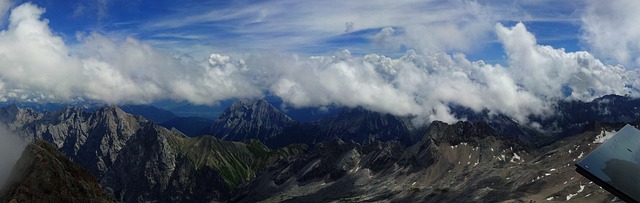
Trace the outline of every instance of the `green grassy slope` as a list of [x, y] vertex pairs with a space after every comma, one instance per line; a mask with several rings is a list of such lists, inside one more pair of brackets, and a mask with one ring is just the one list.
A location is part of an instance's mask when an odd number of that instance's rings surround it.
[[212, 136], [205, 135], [191, 138], [183, 137], [173, 137], [170, 141], [174, 147], [192, 163], [198, 169], [207, 166], [213, 168], [220, 173], [225, 180], [228, 186], [232, 188], [243, 182], [253, 179], [259, 170], [268, 166], [283, 158], [292, 156], [303, 153], [307, 149], [306, 145], [292, 145], [273, 151], [260, 142], [255, 140], [248, 143], [232, 142], [221, 140]]

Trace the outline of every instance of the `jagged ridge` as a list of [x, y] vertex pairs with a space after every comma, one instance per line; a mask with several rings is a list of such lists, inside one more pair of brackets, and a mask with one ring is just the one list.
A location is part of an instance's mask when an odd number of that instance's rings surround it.
[[257, 100], [241, 100], [231, 105], [210, 127], [210, 134], [222, 139], [232, 141], [244, 141], [256, 138], [271, 148], [278, 148], [294, 143], [301, 143], [313, 145], [323, 141], [339, 138], [345, 140], [352, 140], [359, 143], [367, 144], [375, 140], [387, 141], [392, 140], [398, 140], [407, 145], [413, 144], [417, 140], [414, 135], [421, 132], [421, 128], [414, 128], [408, 117], [398, 117], [388, 114], [384, 114], [366, 110], [362, 108], [346, 109], [340, 114], [314, 122], [302, 123], [293, 120], [263, 99]]
[[23, 152], [21, 157], [17, 162], [11, 174], [12, 179], [10, 179], [3, 189], [0, 198], [3, 202], [115, 202], [104, 192], [94, 176], [78, 165], [70, 161], [60, 153], [57, 150], [53, 145], [42, 140], [38, 140], [28, 145]]
[[14, 106], [0, 108], [0, 120], [11, 126], [11, 130], [28, 140], [42, 139], [54, 143], [58, 149], [75, 162], [81, 165], [99, 178], [101, 184], [114, 191], [116, 198], [123, 201], [151, 200], [176, 202], [187, 201], [208, 201], [225, 199], [229, 192], [235, 185], [253, 178], [257, 171], [280, 159], [304, 152], [305, 146], [294, 146], [279, 150], [270, 150], [257, 141], [247, 144], [224, 141], [208, 136], [189, 138], [177, 131], [168, 130], [138, 116], [129, 115], [115, 106], [102, 107], [91, 113], [79, 108], [65, 108], [55, 112], [38, 113], [27, 109], [21, 109]]
[[366, 201], [431, 202], [493, 202], [514, 201], [518, 202], [539, 201], [550, 199], [571, 199], [578, 202], [611, 200], [613, 196], [573, 171], [577, 158], [597, 147], [591, 142], [604, 130], [612, 130], [605, 125], [596, 127], [589, 131], [565, 138], [554, 144], [541, 148], [532, 148], [527, 144], [499, 134], [487, 124], [483, 123], [460, 122], [452, 125], [437, 122], [432, 125], [421, 141], [407, 148], [393, 142], [380, 142], [364, 147], [357, 143], [334, 140], [318, 144], [312, 152], [287, 162], [282, 162], [261, 175], [241, 189], [232, 201], [243, 202], [337, 201], [356, 202]]

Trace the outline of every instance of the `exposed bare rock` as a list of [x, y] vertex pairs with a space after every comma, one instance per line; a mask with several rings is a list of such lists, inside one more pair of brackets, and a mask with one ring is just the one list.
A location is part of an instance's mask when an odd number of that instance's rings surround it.
[[420, 142], [405, 149], [400, 145], [393, 142], [381, 143], [373, 143], [366, 147], [353, 143], [336, 140], [321, 143], [310, 153], [285, 162], [281, 162], [239, 189], [233, 201], [242, 202], [302, 202], [309, 201], [332, 202], [367, 202], [372, 201], [411, 202], [537, 202], [548, 200], [580, 202], [600, 202], [613, 200], [613, 196], [574, 171], [574, 165], [580, 157], [592, 150], [598, 145], [592, 142], [605, 129], [600, 126], [576, 135], [567, 137], [551, 145], [540, 148], [534, 148], [512, 138], [501, 136], [487, 124], [480, 123], [460, 122], [452, 125], [436, 122], [430, 128]]
[[98, 183], [93, 175], [68, 159], [58, 152], [54, 145], [41, 140], [38, 140], [26, 147], [21, 157], [16, 164], [12, 173], [11, 178], [1, 191], [2, 201], [9, 202], [114, 202], [112, 198], [106, 194]]
[[238, 141], [242, 140], [257, 139], [265, 142], [277, 135], [279, 135], [288, 127], [294, 124], [295, 121], [274, 107], [266, 101], [262, 100], [241, 100], [233, 104], [219, 116], [219, 118], [211, 125], [211, 133], [216, 136], [224, 140]]
[[224, 140], [235, 141], [244, 141], [256, 138], [271, 148], [279, 148], [295, 143], [302, 143], [310, 145], [314, 145], [324, 141], [339, 139], [346, 141], [353, 141], [365, 145], [377, 141], [388, 141], [395, 140], [407, 145], [414, 144], [418, 139], [414, 135], [422, 130], [414, 127], [408, 117], [399, 117], [389, 114], [375, 112], [362, 108], [344, 109], [340, 114], [313, 122], [305, 123], [294, 121], [279, 110], [261, 98], [260, 100], [241, 100], [233, 104], [221, 114], [217, 120], [210, 126], [210, 134]]

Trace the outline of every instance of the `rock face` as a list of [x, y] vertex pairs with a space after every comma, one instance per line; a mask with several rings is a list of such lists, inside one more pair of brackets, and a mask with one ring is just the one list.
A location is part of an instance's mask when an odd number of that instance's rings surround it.
[[210, 129], [211, 134], [224, 140], [238, 141], [242, 140], [257, 139], [267, 143], [272, 138], [283, 133], [285, 129], [295, 124], [293, 120], [264, 100], [260, 99], [255, 101], [247, 100], [241, 100], [233, 104], [219, 116], [219, 117], [212, 125]]
[[566, 135], [570, 135], [580, 131], [583, 126], [596, 121], [600, 122], [615, 123], [631, 123], [640, 120], [640, 99], [616, 95], [607, 95], [589, 102], [571, 101], [560, 101], [557, 105], [558, 113], [547, 118], [540, 118], [536, 120], [544, 127], [545, 131], [557, 132]]
[[452, 113], [469, 121], [478, 122], [485, 122], [501, 134], [502, 134], [530, 141], [539, 146], [548, 145], [560, 138], [577, 134], [587, 125], [594, 122], [621, 123], [630, 123], [640, 120], [640, 99], [626, 96], [612, 95], [607, 95], [589, 102], [575, 101], [559, 101], [554, 104], [554, 112], [549, 113], [542, 116], [530, 116], [529, 121], [539, 124], [539, 128], [534, 128], [526, 124], [521, 124], [505, 115], [498, 114], [493, 116], [489, 111], [474, 112], [470, 109], [462, 107], [456, 107], [452, 108]]
[[[593, 142], [596, 136], [615, 129], [617, 125], [594, 122], [601, 120], [617, 122], [638, 119], [639, 111], [632, 107], [635, 101], [625, 97], [611, 97], [589, 103], [585, 108], [592, 109], [584, 112], [578, 108], [539, 120], [540, 124], [551, 129], [552, 136], [533, 137], [519, 124], [505, 117], [469, 118], [475, 122], [461, 122], [451, 125], [435, 121], [426, 129], [416, 129], [408, 125], [409, 119], [371, 112], [361, 109], [349, 109], [336, 116], [310, 123], [302, 123], [292, 120], [264, 101], [240, 102], [232, 106], [211, 128], [224, 140], [211, 136], [188, 137], [177, 131], [164, 128], [139, 116], [133, 116], [114, 106], [104, 107], [91, 111], [78, 108], [64, 108], [58, 111], [41, 113], [32, 110], [9, 106], [0, 108], [0, 123], [25, 140], [46, 140], [73, 162], [87, 169], [116, 201], [131, 202], [157, 201], [162, 202], [207, 202], [212, 201], [265, 202], [335, 201], [480, 202], [561, 200], [584, 201], [610, 200], [614, 198], [573, 171], [573, 164], [598, 145]], [[308, 152], [305, 145], [292, 145], [272, 151], [266, 146], [284, 146], [290, 143], [305, 143], [314, 145]], [[17, 181], [26, 184], [21, 191], [41, 189], [27, 181]], [[27, 197], [14, 192], [4, 199]], [[571, 116], [574, 111], [586, 113], [582, 116]], [[96, 188], [87, 186], [82, 188], [92, 192]], [[556, 137], [555, 131], [569, 132]], [[619, 119], [607, 112], [623, 115]], [[70, 191], [82, 190], [70, 185]], [[622, 105], [615, 108], [606, 105]]]
[[25, 134], [30, 132], [34, 139], [41, 139], [49, 141], [55, 144], [61, 152], [77, 163], [79, 163], [97, 177], [102, 177], [117, 159], [120, 151], [131, 137], [138, 131], [143, 124], [148, 123], [146, 119], [128, 114], [115, 106], [112, 106], [99, 109], [93, 112], [85, 112], [84, 110], [76, 108], [66, 108], [56, 112], [45, 113], [41, 119], [28, 124], [24, 125], [22, 129]]
[[338, 138], [347, 141], [354, 141], [365, 145], [377, 140], [386, 141], [397, 140], [406, 145], [414, 144], [418, 139], [414, 136], [420, 129], [415, 129], [408, 118], [397, 117], [389, 114], [384, 114], [366, 110], [362, 108], [346, 109], [338, 115], [308, 123], [294, 121], [279, 110], [264, 100], [241, 100], [231, 105], [210, 127], [210, 134], [224, 140], [237, 141], [255, 139], [259, 140], [272, 148], [278, 148], [294, 143], [301, 143], [312, 145], [325, 141]]
[[361, 108], [356, 108], [352, 109], [346, 109], [336, 116], [323, 119], [312, 124], [320, 129], [314, 136], [319, 141], [328, 140], [338, 138], [344, 140], [351, 140], [366, 145], [376, 140], [383, 141], [397, 140], [407, 145], [414, 144], [418, 139], [412, 135], [417, 131], [411, 123], [410, 119], [406, 117], [399, 117], [389, 114], [385, 114], [371, 111]]
[[192, 138], [186, 137], [178, 132], [169, 130], [150, 123], [143, 126], [122, 150], [118, 159], [102, 179], [101, 183], [115, 192], [115, 196], [119, 201], [132, 202], [143, 200], [147, 201], [152, 200], [163, 202], [199, 202], [215, 200], [220, 201], [227, 199], [230, 192], [237, 184], [248, 181], [254, 178], [258, 170], [270, 165], [280, 159], [304, 152], [305, 148], [302, 146], [273, 151], [257, 142], [247, 144], [223, 141], [210, 136], [203, 136]]
[[16, 164], [11, 175], [12, 179], [2, 188], [1, 199], [5, 202], [114, 202], [102, 189], [93, 175], [76, 164], [70, 161], [65, 157], [51, 144], [44, 141], [38, 140], [26, 147], [21, 157]]
[[14, 106], [0, 108], [0, 121], [7, 125], [13, 132], [27, 140], [45, 140], [53, 143], [57, 149], [74, 162], [85, 168], [99, 179], [100, 184], [112, 192], [116, 200], [125, 202], [156, 201], [168, 202], [219, 201], [228, 198], [229, 192], [236, 185], [254, 178], [257, 171], [281, 159], [302, 153], [306, 150], [305, 146], [293, 146], [278, 150], [270, 150], [259, 142], [237, 143], [220, 140], [211, 136], [203, 136], [190, 138], [177, 131], [169, 130], [139, 116], [133, 116], [114, 106], [100, 108], [91, 113], [79, 108], [65, 108], [55, 112], [38, 113], [27, 109], [21, 109]]
[[297, 202], [314, 201], [329, 202], [334, 201], [359, 202], [363, 201], [424, 202], [519, 202], [554, 200], [582, 202], [587, 201], [594, 202], [607, 201], [615, 198], [574, 171], [574, 165], [579, 158], [596, 147], [593, 143], [598, 134], [612, 130], [609, 125], [600, 125], [577, 135], [566, 137], [551, 145], [540, 148], [534, 148], [524, 142], [500, 135], [487, 124], [481, 123], [460, 122], [452, 125], [436, 122], [431, 125], [421, 141], [414, 145], [406, 148], [396, 142], [376, 142], [364, 147], [357, 143], [334, 140], [318, 144], [309, 154], [293, 159], [282, 161], [240, 189], [233, 201], [240, 202]]

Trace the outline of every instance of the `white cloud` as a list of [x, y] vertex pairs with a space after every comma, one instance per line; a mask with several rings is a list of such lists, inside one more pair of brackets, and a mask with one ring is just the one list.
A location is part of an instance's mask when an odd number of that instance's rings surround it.
[[605, 94], [627, 94], [630, 90], [625, 86], [635, 81], [627, 76], [636, 73], [626, 71], [622, 66], [605, 65], [588, 52], [566, 52], [562, 49], [555, 49], [550, 46], [537, 45], [535, 37], [525, 29], [524, 24], [520, 23], [510, 29], [497, 25], [497, 34], [503, 44], [509, 59], [513, 78], [529, 91], [538, 97], [546, 100], [563, 97], [563, 86], [571, 88], [572, 92], [569, 98], [583, 100], [590, 100]]
[[421, 54], [411, 51], [396, 59], [373, 54], [362, 57], [355, 57], [340, 53], [333, 56], [316, 57], [286, 67], [291, 68], [277, 69], [279, 78], [270, 88], [271, 92], [295, 106], [319, 106], [333, 104], [348, 106], [363, 106], [370, 109], [400, 115], [415, 115], [422, 116], [424, 120], [438, 120], [453, 121], [459, 119], [452, 116], [449, 108], [451, 104], [461, 105], [477, 111], [486, 109], [495, 114], [505, 114], [521, 122], [527, 122], [527, 115], [547, 115], [552, 112], [552, 100], [567, 99], [590, 100], [606, 94], [617, 94], [638, 93], [625, 85], [636, 83], [632, 76], [637, 73], [626, 71], [623, 67], [605, 65], [587, 52], [567, 52], [547, 46], [538, 45], [534, 36], [529, 31], [520, 23], [511, 28], [496, 24], [496, 32], [506, 51], [509, 61], [509, 67], [486, 64], [481, 61], [471, 62], [462, 54], [447, 55], [440, 52]]
[[[188, 57], [172, 57], [141, 41], [131, 38], [115, 41], [98, 33], [78, 34], [79, 43], [69, 46], [51, 31], [46, 20], [40, 18], [43, 10], [28, 3], [13, 9], [8, 28], [0, 33], [0, 94], [4, 98], [11, 97], [38, 100], [72, 100], [78, 98], [92, 99], [113, 103], [130, 102], [143, 103], [161, 99], [183, 100], [198, 104], [213, 104], [221, 100], [232, 98], [261, 97], [265, 92], [281, 97], [287, 104], [295, 107], [339, 105], [353, 107], [360, 106], [372, 110], [400, 115], [416, 115], [418, 122], [441, 120], [449, 122], [465, 118], [456, 118], [448, 107], [452, 105], [461, 105], [476, 111], [487, 109], [493, 114], [504, 114], [526, 124], [528, 115], [548, 115], [552, 110], [551, 102], [560, 99], [588, 100], [607, 94], [637, 94], [629, 85], [638, 87], [637, 71], [629, 71], [620, 66], [605, 65], [588, 52], [568, 52], [548, 46], [539, 45], [534, 35], [521, 23], [511, 27], [495, 24], [492, 31], [485, 29], [486, 25], [474, 24], [474, 19], [482, 19], [482, 12], [473, 13], [468, 19], [461, 22], [438, 21], [434, 25], [424, 24], [413, 30], [408, 26], [399, 34], [392, 28], [384, 28], [378, 36], [380, 43], [404, 43], [415, 42], [416, 51], [407, 51], [403, 56], [394, 58], [376, 54], [355, 57], [347, 50], [327, 56], [301, 57], [295, 55], [272, 53], [254, 54], [236, 58], [215, 52], [201, 62]], [[446, 54], [445, 49], [467, 49], [477, 37], [494, 31], [503, 47], [509, 63], [506, 67], [468, 60], [464, 54]], [[267, 22], [274, 17], [270, 15], [263, 20]], [[477, 4], [469, 4], [469, 8], [477, 8]], [[429, 39], [419, 41], [422, 35]]]
[[2, 92], [4, 97], [30, 98], [37, 97], [41, 99], [70, 100], [80, 97], [104, 101], [111, 103], [126, 102], [143, 103], [162, 98], [169, 98], [203, 104], [211, 104], [223, 99], [234, 97], [259, 96], [261, 91], [254, 90], [250, 82], [238, 79], [238, 75], [242, 72], [240, 64], [228, 62], [229, 57], [214, 55], [210, 58], [218, 64], [210, 64], [205, 62], [193, 63], [184, 63], [155, 49], [149, 45], [132, 38], [117, 42], [97, 33], [93, 33], [86, 36], [78, 35], [79, 44], [68, 47], [61, 38], [52, 33], [48, 25], [48, 21], [40, 18], [44, 10], [26, 2], [12, 10], [9, 27], [0, 33], [0, 74], [4, 83]]
[[640, 29], [637, 28], [637, 24], [640, 20], [640, 13], [636, 11], [640, 10], [640, 2], [633, 0], [604, 1], [590, 0], [582, 14], [582, 24], [583, 34], [582, 39], [588, 44], [595, 54], [625, 65], [636, 67], [640, 64], [640, 57], [636, 57], [640, 54]]

